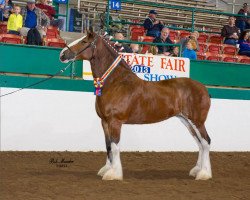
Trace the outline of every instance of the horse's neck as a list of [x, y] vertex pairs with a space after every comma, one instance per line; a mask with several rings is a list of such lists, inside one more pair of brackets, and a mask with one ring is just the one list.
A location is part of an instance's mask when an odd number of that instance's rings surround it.
[[[111, 48], [108, 47], [107, 44], [102, 44], [101, 48], [98, 48], [94, 59], [92, 59], [91, 64], [92, 71], [94, 78], [101, 78], [103, 75], [109, 68], [115, 60], [119, 55]], [[114, 79], [118, 77], [121, 79], [126, 74], [133, 74], [129, 67], [127, 65], [124, 60], [122, 60], [111, 73], [113, 74], [108, 77], [109, 81], [110, 79], [109, 83], [112, 79]]]

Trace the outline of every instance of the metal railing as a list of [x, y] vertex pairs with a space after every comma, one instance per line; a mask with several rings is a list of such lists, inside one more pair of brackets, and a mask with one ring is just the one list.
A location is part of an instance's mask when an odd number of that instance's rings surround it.
[[[196, 17], [195, 19], [195, 14], [200, 13], [206, 13], [216, 15], [230, 16], [241, 17], [245, 17], [250, 18], [250, 16], [240, 15], [226, 12], [212, 11], [211, 10], [198, 8], [181, 6], [167, 4], [165, 3], [157, 3], [145, 1], [133, 0], [121, 0], [122, 3], [130, 3], [135, 5], [139, 5], [148, 6], [152, 8], [165, 8], [181, 10], [185, 11], [189, 11], [192, 13], [191, 26], [190, 28], [182, 28], [171, 26], [166, 26], [172, 29], [179, 30], [185, 30], [193, 32], [194, 31], [204, 32], [213, 33], [217, 33], [219, 32], [215, 32], [206, 30], [196, 29], [195, 27], [195, 23]], [[110, 14], [110, 6], [109, 6], [111, 1], [109, 0], [108, 1], [107, 8], [106, 27], [106, 28], [109, 33], [110, 29], [110, 22], [126, 24], [143, 25], [141, 24], [128, 22], [120, 21], [111, 21], [109, 20]]]

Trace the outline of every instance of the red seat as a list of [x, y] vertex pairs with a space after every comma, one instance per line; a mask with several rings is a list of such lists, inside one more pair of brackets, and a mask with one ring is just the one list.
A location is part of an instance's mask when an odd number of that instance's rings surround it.
[[172, 42], [175, 42], [173, 41], [178, 40], [178, 32], [173, 30], [171, 30], [169, 34], [169, 37]]
[[200, 60], [205, 60], [206, 58], [205, 54], [202, 52], [197, 52], [197, 59]]
[[63, 48], [67, 45], [66, 44], [64, 40], [59, 38], [49, 38], [45, 39], [45, 45], [48, 46], [54, 47]]
[[15, 44], [20, 44], [22, 43], [22, 39], [21, 36], [16, 35], [12, 34], [0, 34], [0, 42]]
[[7, 32], [7, 23], [3, 22], [0, 22], [0, 34], [6, 34]]
[[201, 53], [205, 53], [207, 49], [207, 44], [205, 43], [199, 43], [199, 52]]
[[131, 38], [129, 39], [136, 41], [138, 41], [138, 37], [140, 36], [144, 36], [145, 34], [145, 30], [142, 26], [142, 28], [133, 28], [131, 31]]
[[[154, 38], [155, 37], [147, 36], [139, 36], [138, 40], [142, 42], [153, 42]], [[143, 54], [147, 52], [149, 50], [150, 46], [151, 45], [142, 45], [142, 48], [141, 53]]]
[[237, 62], [238, 58], [232, 55], [228, 54], [222, 54], [221, 56], [221, 60], [224, 62]]
[[231, 45], [229, 45], [223, 44], [222, 47], [222, 52], [225, 54], [236, 55], [237, 52], [237, 48], [235, 46]]
[[58, 28], [51, 26], [49, 26], [46, 33], [46, 37], [49, 38], [58, 38], [59, 36], [59, 32]]
[[198, 36], [200, 37], [197, 39], [199, 43], [202, 42], [202, 43], [206, 43], [208, 40], [209, 36], [206, 34], [202, 33]]
[[250, 58], [248, 56], [244, 56], [242, 55], [243, 56], [237, 55], [238, 61], [240, 63], [250, 64]]
[[224, 39], [221, 35], [210, 35], [209, 42], [211, 43], [222, 44]]
[[220, 54], [221, 52], [221, 46], [217, 44], [208, 44], [208, 46], [207, 51], [210, 52]]
[[221, 56], [216, 53], [207, 52], [206, 54], [205, 52], [206, 58], [206, 60], [215, 61], [220, 61], [221, 60]]
[[191, 35], [191, 33], [187, 31], [180, 31], [179, 37], [180, 39], [183, 38], [187, 37]]

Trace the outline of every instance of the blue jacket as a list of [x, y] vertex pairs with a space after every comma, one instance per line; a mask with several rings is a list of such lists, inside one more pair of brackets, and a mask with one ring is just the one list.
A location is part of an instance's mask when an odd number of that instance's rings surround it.
[[182, 55], [184, 58], [187, 58], [196, 60], [197, 59], [197, 55], [195, 51], [192, 49], [192, 50], [185, 48]]
[[238, 42], [240, 46], [238, 47], [240, 48], [239, 52], [248, 51], [250, 51], [250, 43], [249, 43], [245, 40], [239, 40]]

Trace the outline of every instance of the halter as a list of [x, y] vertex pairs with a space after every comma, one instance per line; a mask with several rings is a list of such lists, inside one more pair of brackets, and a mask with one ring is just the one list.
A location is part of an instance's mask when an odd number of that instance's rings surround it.
[[[98, 78], [94, 78], [94, 85], [95, 89], [94, 94], [98, 96], [101, 96], [101, 90], [104, 84], [104, 82], [121, 61], [123, 58], [122, 54], [121, 56], [120, 54], [114, 61], [111, 65], [102, 76], [101, 78], [97, 77]], [[93, 52], [96, 46], [96, 40], [97, 42], [98, 35], [96, 35], [94, 39], [94, 40], [81, 50], [75, 54], [67, 44], [66, 46], [70, 52], [72, 52], [74, 55], [76, 57], [84, 51], [91, 46], [93, 48]], [[93, 53], [92, 54], [92, 58], [90, 59], [91, 61], [94, 57]]]
[[[69, 46], [67, 44], [66, 47], [67, 49], [74, 54], [75, 58], [76, 57], [82, 53], [84, 51], [91, 46], [93, 49], [93, 51], [96, 47], [96, 43], [98, 36], [96, 36], [92, 42], [88, 44], [88, 45], [78, 52], [77, 53], [73, 52]], [[93, 55], [91, 59], [94, 57]]]

